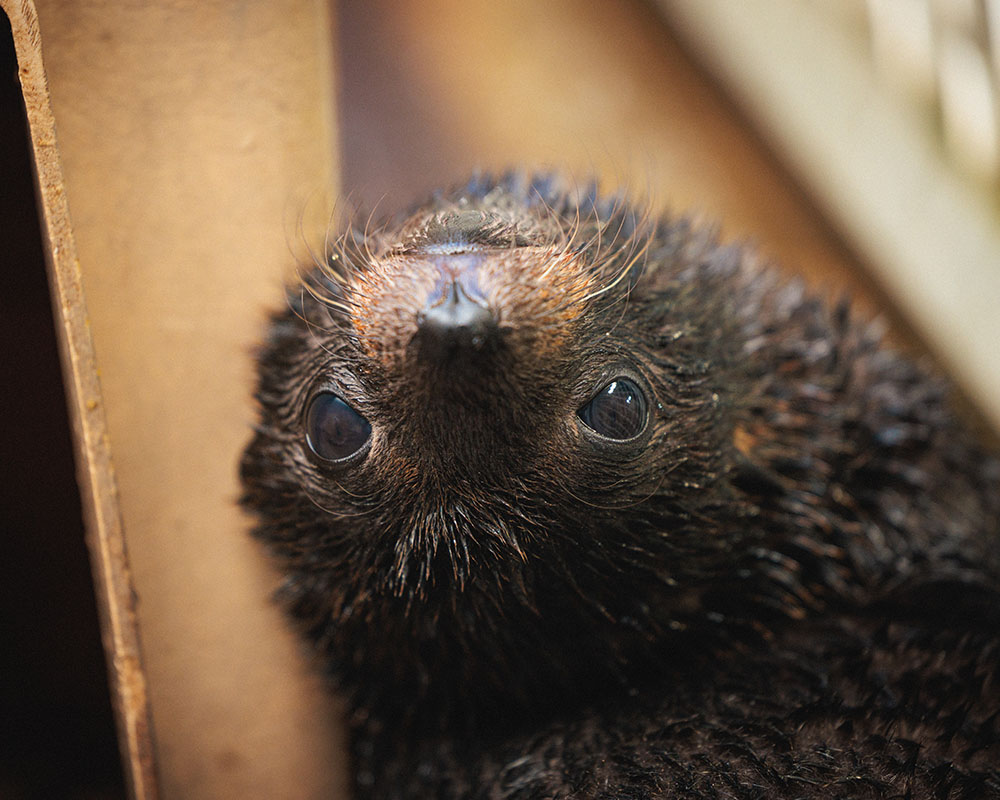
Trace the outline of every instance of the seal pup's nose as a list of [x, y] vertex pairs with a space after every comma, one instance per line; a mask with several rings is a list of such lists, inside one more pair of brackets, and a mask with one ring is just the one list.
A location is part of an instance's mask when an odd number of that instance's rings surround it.
[[462, 353], [477, 353], [490, 349], [496, 344], [498, 329], [496, 316], [487, 306], [470, 298], [459, 280], [455, 279], [449, 283], [439, 297], [431, 301], [419, 312], [417, 320], [417, 335], [421, 357], [431, 361], [444, 361]]

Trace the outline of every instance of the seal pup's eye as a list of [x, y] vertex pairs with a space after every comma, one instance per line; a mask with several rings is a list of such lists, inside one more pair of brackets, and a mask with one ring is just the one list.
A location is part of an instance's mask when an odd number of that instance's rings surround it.
[[648, 406], [645, 396], [637, 385], [627, 378], [619, 377], [601, 389], [588, 404], [582, 407], [578, 412], [579, 417], [586, 425], [597, 433], [607, 438], [622, 441], [633, 438], [644, 430], [648, 417]]
[[308, 446], [317, 457], [329, 461], [341, 461], [358, 452], [367, 442], [371, 434], [371, 425], [365, 418], [349, 406], [342, 398], [330, 392], [321, 392], [310, 401], [305, 417], [306, 439]]

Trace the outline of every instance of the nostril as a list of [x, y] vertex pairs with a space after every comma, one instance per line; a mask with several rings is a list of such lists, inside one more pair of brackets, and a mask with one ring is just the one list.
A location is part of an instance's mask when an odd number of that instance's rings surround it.
[[435, 302], [430, 303], [419, 313], [417, 322], [421, 353], [431, 359], [439, 360], [450, 356], [459, 351], [480, 351], [495, 344], [498, 329], [496, 317], [488, 307], [470, 298], [459, 281], [453, 280], [444, 291], [442, 297]]

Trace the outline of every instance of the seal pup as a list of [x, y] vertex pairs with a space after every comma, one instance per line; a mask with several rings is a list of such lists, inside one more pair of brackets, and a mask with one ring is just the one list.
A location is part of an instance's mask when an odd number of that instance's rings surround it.
[[689, 221], [646, 214], [622, 196], [567, 188], [557, 176], [481, 176], [369, 231], [347, 226], [322, 264], [306, 272], [274, 319], [259, 355], [259, 425], [242, 458], [243, 505], [257, 517], [256, 531], [287, 576], [281, 596], [347, 701], [355, 793], [358, 798], [758, 798], [1000, 798], [1000, 466], [952, 412], [943, 380], [882, 346], [875, 328], [775, 277], [749, 249], [724, 245]]

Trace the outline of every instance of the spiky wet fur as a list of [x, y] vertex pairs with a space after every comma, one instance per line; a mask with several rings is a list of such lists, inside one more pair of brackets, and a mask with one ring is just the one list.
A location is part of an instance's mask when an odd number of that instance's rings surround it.
[[[564, 189], [558, 178], [517, 175], [478, 179], [378, 228], [346, 228], [323, 267], [308, 270], [273, 323], [260, 356], [260, 424], [242, 459], [243, 502], [288, 577], [282, 594], [348, 701], [357, 797], [589, 798], [594, 797], [1000, 797], [1000, 463], [982, 451], [948, 409], [945, 386], [924, 369], [883, 349], [874, 329], [778, 280], [743, 249], [723, 246], [687, 221], [644, 216], [622, 198]], [[503, 329], [503, 344], [486, 367], [441, 368], [416, 361], [410, 340], [431, 281], [406, 259], [456, 259], [468, 253]], [[344, 465], [323, 464], [305, 447], [302, 418], [309, 397], [320, 388], [335, 391], [373, 424], [372, 446]], [[650, 394], [652, 423], [634, 442], [610, 443], [588, 434], [575, 412], [607, 381], [623, 373]]]

